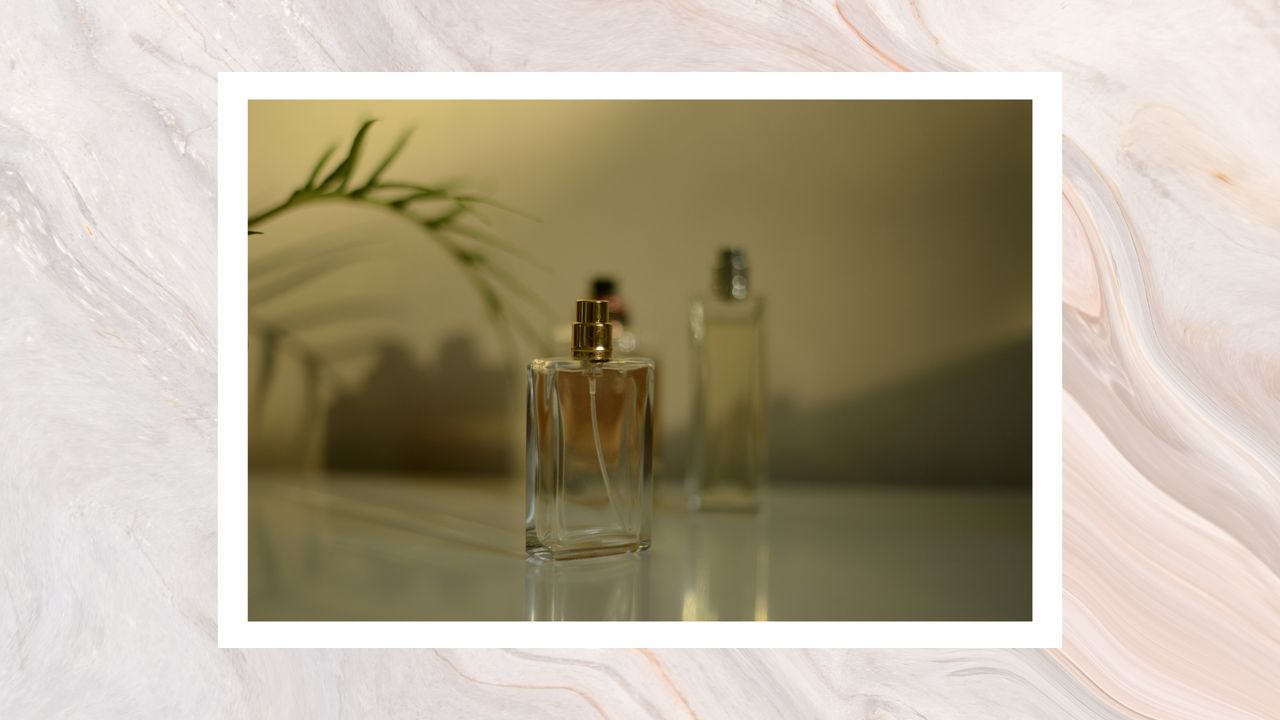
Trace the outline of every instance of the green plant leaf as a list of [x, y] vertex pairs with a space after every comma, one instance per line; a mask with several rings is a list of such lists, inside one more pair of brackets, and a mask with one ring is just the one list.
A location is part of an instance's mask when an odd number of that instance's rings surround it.
[[471, 203], [483, 205], [504, 211], [531, 221], [537, 222], [541, 222], [540, 218], [510, 206], [491, 199], [484, 196], [470, 195], [456, 195], [456, 199], [466, 203]]
[[449, 226], [446, 231], [504, 252], [508, 254], [519, 258], [540, 270], [549, 271], [548, 267], [531, 254], [508, 243], [502, 241], [486, 231], [457, 223]]
[[315, 165], [303, 187], [304, 189], [309, 190], [314, 189], [316, 179], [324, 166], [337, 149], [337, 145], [332, 145], [323, 153], [319, 160]]
[[452, 208], [437, 216], [422, 220], [423, 226], [429, 230], [438, 230], [448, 225], [466, 212], [465, 204], [457, 203]]
[[382, 174], [403, 149], [412, 134], [411, 129], [402, 134], [389, 152], [371, 174], [364, 184], [353, 193], [355, 195], [361, 195], [367, 192], [372, 188], [376, 186]]
[[320, 184], [316, 189], [322, 192], [326, 191], [336, 182], [336, 190], [340, 192], [345, 190], [357, 161], [368, 130], [377, 120], [371, 119], [365, 121], [357, 131], [353, 139], [347, 155], [343, 160]]
[[390, 206], [397, 209], [402, 209], [414, 202], [425, 199], [434, 199], [447, 197], [447, 192], [441, 189], [428, 188], [420, 190], [416, 190], [389, 202]]
[[[324, 174], [339, 146], [330, 146], [313, 166], [305, 184], [293, 191], [283, 202], [250, 216], [249, 227], [317, 201], [341, 201], [362, 203], [395, 212], [437, 243], [455, 262], [475, 288], [508, 356], [515, 357], [515, 336], [522, 335], [534, 345], [545, 348], [545, 341], [522, 311], [533, 308], [549, 316], [545, 303], [513, 274], [498, 266], [474, 244], [502, 251], [543, 269], [536, 259], [483, 230], [463, 223], [469, 216], [485, 223], [480, 207], [490, 207], [534, 220], [532, 216], [482, 196], [460, 194], [456, 181], [431, 185], [402, 181], [383, 181], [382, 177], [407, 145], [411, 132], [402, 134], [363, 182], [352, 190], [369, 129], [377, 120], [363, 121], [351, 141], [345, 157]], [[340, 349], [314, 345], [291, 331], [301, 328], [313, 328], [372, 313], [395, 314], [371, 304], [353, 304], [349, 298], [338, 307], [311, 307], [274, 320], [257, 333], [263, 337], [262, 381], [255, 390], [255, 413], [261, 413], [278, 370], [281, 353], [287, 353], [307, 366], [309, 402], [315, 400], [320, 375], [325, 374], [336, 388], [345, 384], [329, 362], [334, 353], [349, 354]], [[300, 249], [285, 247], [250, 266], [250, 323], [252, 329], [264, 305], [368, 257], [350, 255], [357, 248], [348, 246], [318, 251], [308, 244], [305, 257], [295, 258]], [[258, 230], [248, 230], [250, 236], [264, 233]], [[521, 299], [518, 303], [503, 295]]]

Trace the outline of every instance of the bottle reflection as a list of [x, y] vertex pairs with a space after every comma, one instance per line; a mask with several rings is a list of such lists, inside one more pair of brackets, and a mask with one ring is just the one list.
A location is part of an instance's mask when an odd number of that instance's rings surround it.
[[526, 608], [528, 619], [536, 621], [599, 621], [647, 619], [648, 571], [648, 553], [641, 552], [601, 557], [560, 561], [531, 557], [526, 563]]
[[769, 546], [765, 516], [733, 514], [695, 513], [689, 516], [689, 536], [690, 552], [686, 559], [682, 620], [764, 621], [768, 619], [768, 580]]

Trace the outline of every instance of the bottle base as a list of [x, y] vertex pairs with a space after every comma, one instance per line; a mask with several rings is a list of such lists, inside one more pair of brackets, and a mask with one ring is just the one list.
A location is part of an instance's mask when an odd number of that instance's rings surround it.
[[596, 557], [638, 552], [646, 550], [651, 546], [648, 539], [638, 540], [633, 536], [625, 539], [616, 537], [600, 536], [584, 542], [576, 542], [570, 545], [548, 545], [536, 542], [526, 542], [526, 553], [531, 557], [542, 559], [563, 560]]

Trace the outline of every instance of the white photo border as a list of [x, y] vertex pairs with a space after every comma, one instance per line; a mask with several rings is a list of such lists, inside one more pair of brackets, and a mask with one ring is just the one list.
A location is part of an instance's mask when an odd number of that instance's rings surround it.
[[[223, 73], [218, 79], [218, 416], [218, 644], [224, 648], [592, 647], [999, 648], [1061, 647], [1062, 629], [1062, 372], [1061, 73]], [[1033, 527], [1032, 620], [1004, 622], [559, 622], [281, 622], [248, 620], [247, 447], [247, 215], [248, 101], [257, 99], [375, 100], [380, 99], [942, 99], [1023, 99], [1032, 101], [1033, 187]]]

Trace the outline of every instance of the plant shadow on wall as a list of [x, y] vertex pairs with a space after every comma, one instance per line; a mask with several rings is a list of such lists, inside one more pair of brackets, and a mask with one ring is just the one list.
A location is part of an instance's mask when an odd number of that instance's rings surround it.
[[328, 409], [324, 457], [326, 467], [333, 470], [418, 471], [499, 474], [507, 470], [507, 438], [490, 430], [505, 423], [509, 393], [503, 368], [483, 365], [476, 354], [472, 336], [456, 335], [443, 342], [436, 364], [418, 362], [404, 344], [384, 341], [378, 348], [374, 369], [361, 386], [339, 396]]
[[[400, 297], [371, 295], [338, 298], [299, 306], [293, 301], [303, 289], [314, 291], [327, 277], [376, 255], [384, 240], [308, 238], [306, 243], [266, 251], [249, 264], [248, 324], [257, 370], [249, 390], [250, 462], [263, 456], [254, 447], [270, 400], [287, 372], [296, 372], [302, 400], [291, 439], [291, 458], [314, 458], [323, 438], [326, 417], [347, 428], [354, 421], [366, 424], [362, 438], [388, 427], [423, 429], [423, 410], [444, 394], [430, 369], [416, 365], [406, 345], [384, 337], [333, 342], [322, 341], [324, 330], [338, 324], [404, 316], [408, 310]], [[523, 342], [538, 347], [542, 341], [533, 321], [521, 311], [532, 309], [541, 324], [550, 315], [544, 303], [495, 259], [496, 254], [534, 264], [530, 256], [484, 229], [487, 211], [519, 212], [490, 199], [462, 191], [450, 185], [386, 179], [385, 175], [412, 135], [406, 131], [365, 175], [360, 168], [368, 133], [376, 120], [367, 120], [356, 131], [343, 158], [334, 164], [335, 144], [320, 155], [303, 183], [281, 202], [248, 217], [248, 237], [257, 247], [279, 241], [263, 229], [276, 216], [324, 204], [372, 208], [397, 216], [416, 231], [414, 237], [429, 240], [444, 251], [475, 290], [510, 362], [519, 356], [518, 345]], [[501, 392], [503, 369], [482, 367], [465, 341], [451, 340], [443, 350], [441, 371], [480, 376], [468, 386], [498, 388], [489, 398], [471, 398], [491, 436], [500, 434], [507, 393]], [[325, 454], [341, 468], [393, 469], [338, 441]], [[346, 362], [376, 353], [374, 376], [360, 385], [338, 369]], [[445, 454], [445, 467], [433, 466], [431, 457], [419, 452], [399, 455], [410, 470], [458, 470]], [[411, 392], [397, 396], [387, 383], [405, 383]], [[342, 398], [331, 414], [324, 407], [334, 397]], [[410, 417], [410, 401], [417, 402], [417, 415]]]

